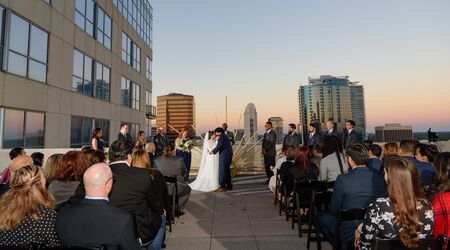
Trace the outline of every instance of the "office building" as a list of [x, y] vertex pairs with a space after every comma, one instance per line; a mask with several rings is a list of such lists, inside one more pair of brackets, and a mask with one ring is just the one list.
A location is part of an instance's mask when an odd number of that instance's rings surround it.
[[249, 103], [246, 107], [245, 109], [244, 116], [244, 132], [245, 130], [244, 139], [245, 142], [256, 143], [258, 142], [258, 136], [254, 134], [258, 133], [257, 132], [257, 114], [255, 106], [253, 103]]
[[399, 142], [403, 140], [408, 140], [413, 138], [412, 128], [413, 127], [408, 125], [394, 124], [385, 124], [385, 126], [376, 126], [375, 129], [375, 141], [378, 142]]
[[157, 97], [157, 111], [158, 115], [156, 119], [156, 123], [158, 127], [163, 127], [166, 129], [167, 135], [170, 141], [174, 141], [178, 135], [179, 131], [184, 128], [188, 130], [188, 137], [195, 137], [195, 102], [193, 95], [187, 95], [176, 93], [172, 93], [167, 95]]
[[283, 144], [284, 135], [283, 134], [283, 119], [280, 117], [271, 117], [267, 120], [271, 122], [272, 122], [274, 132], [275, 132], [277, 137], [276, 144]]

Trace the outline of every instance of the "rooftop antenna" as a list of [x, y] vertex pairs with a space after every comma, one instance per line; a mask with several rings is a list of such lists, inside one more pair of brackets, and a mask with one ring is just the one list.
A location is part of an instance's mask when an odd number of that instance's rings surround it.
[[225, 96], [225, 123], [229, 124], [228, 123], [228, 119], [227, 121], [228, 116], [227, 107], [227, 96]]

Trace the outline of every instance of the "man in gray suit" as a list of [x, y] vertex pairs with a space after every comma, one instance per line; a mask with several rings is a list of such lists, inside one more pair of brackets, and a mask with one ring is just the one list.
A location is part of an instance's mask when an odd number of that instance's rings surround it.
[[[190, 197], [191, 189], [187, 182], [186, 183], [185, 178], [187, 171], [182, 157], [176, 156], [176, 152], [174, 144], [167, 144], [164, 148], [163, 156], [155, 159], [155, 164], [156, 168], [160, 171], [162, 175], [167, 176], [176, 177], [177, 181], [178, 193], [180, 210], [183, 210], [187, 203]], [[181, 211], [176, 212], [181, 215], [185, 213]]]

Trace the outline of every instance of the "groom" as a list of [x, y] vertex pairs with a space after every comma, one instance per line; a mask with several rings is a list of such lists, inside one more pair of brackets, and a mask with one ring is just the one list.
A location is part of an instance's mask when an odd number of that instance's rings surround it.
[[215, 129], [215, 133], [218, 138], [218, 142], [216, 148], [209, 154], [215, 154], [219, 151], [219, 180], [220, 188], [215, 191], [217, 192], [223, 192], [227, 190], [225, 189], [231, 190], [232, 188], [230, 167], [232, 159], [233, 154], [231, 142], [227, 136], [224, 132], [223, 128], [219, 127]]

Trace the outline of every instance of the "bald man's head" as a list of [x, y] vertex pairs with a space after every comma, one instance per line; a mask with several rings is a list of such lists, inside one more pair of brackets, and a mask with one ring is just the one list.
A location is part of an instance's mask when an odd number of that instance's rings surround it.
[[112, 186], [112, 172], [110, 168], [107, 164], [103, 163], [97, 163], [88, 168], [85, 172], [83, 176], [83, 180], [86, 193], [87, 196], [93, 196], [108, 197], [108, 195], [111, 190]]
[[10, 167], [10, 171], [13, 172], [21, 168], [29, 165], [33, 165], [33, 159], [29, 156], [23, 155], [19, 155], [11, 161]]

